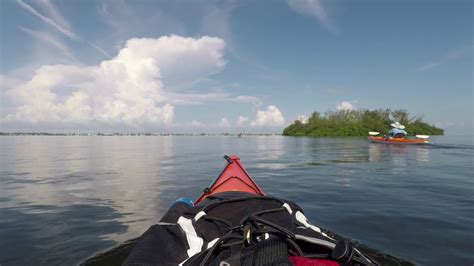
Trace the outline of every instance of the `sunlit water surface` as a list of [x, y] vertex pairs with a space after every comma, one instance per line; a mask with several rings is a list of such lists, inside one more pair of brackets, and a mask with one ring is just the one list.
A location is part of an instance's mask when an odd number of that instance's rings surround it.
[[474, 149], [472, 136], [434, 138], [435, 146], [406, 146], [368, 143], [365, 138], [298, 138], [275, 136], [269, 137], [89, 137], [5, 136], [0, 138], [0, 265], [75, 264], [95, 253], [114, 246], [130, 238], [137, 237], [158, 220], [175, 199], [182, 196], [194, 198], [219, 174], [225, 164], [222, 154], [238, 154], [252, 176], [269, 194], [287, 198], [300, 204], [313, 223], [393, 255], [424, 265], [472, 265], [474, 261], [474, 202], [473, 161]]

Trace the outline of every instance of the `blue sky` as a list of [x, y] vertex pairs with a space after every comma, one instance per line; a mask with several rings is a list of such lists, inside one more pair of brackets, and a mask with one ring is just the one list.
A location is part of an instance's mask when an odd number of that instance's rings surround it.
[[473, 129], [472, 1], [457, 0], [451, 1], [404, 0], [400, 1], [297, 0], [267, 1], [127, 1], [1, 0], [0, 122], [2, 130], [93, 131], [103, 130], [136, 131], [215, 132], [278, 132], [300, 115], [308, 115], [315, 110], [322, 112], [344, 108], [404, 108], [414, 115], [424, 115], [425, 120], [445, 128], [448, 132], [461, 132]]

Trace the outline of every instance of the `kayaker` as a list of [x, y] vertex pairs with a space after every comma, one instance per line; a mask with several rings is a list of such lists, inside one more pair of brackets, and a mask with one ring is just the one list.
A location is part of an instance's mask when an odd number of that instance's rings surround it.
[[386, 138], [404, 138], [407, 134], [408, 133], [404, 130], [405, 128], [406, 127], [398, 122], [396, 122], [391, 124], [392, 128], [389, 132]]
[[378, 265], [374, 260], [362, 253], [347, 240], [337, 240], [309, 222], [298, 205], [290, 201], [268, 196], [261, 190], [244, 169], [237, 156], [225, 157], [228, 163], [225, 169], [211, 187], [204, 190], [204, 194], [193, 204], [189, 199], [179, 199], [163, 218], [144, 233], [137, 242], [123, 265], [241, 265], [245, 266], [256, 265], [302, 266], [307, 265], [335, 266], [342, 265]]

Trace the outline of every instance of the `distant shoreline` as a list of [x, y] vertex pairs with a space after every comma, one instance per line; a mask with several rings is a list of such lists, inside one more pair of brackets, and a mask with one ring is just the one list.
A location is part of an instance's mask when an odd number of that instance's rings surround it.
[[60, 133], [38, 132], [0, 132], [0, 136], [236, 136], [234, 137], [243, 136], [241, 137], [248, 136], [281, 136], [281, 133], [244, 133], [246, 134], [238, 133], [100, 133], [102, 132], [96, 133]]

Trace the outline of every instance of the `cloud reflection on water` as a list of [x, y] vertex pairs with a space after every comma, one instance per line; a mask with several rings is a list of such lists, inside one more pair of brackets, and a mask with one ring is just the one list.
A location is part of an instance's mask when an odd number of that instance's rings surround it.
[[[384, 233], [347, 222], [362, 217], [375, 223], [382, 212], [389, 219], [403, 215], [401, 221], [416, 224], [417, 218], [447, 220], [456, 231], [449, 232], [462, 248], [469, 240], [464, 231], [465, 225], [472, 220], [466, 211], [472, 204], [467, 200], [472, 193], [472, 179], [468, 178], [472, 170], [472, 147], [459, 146], [398, 146], [368, 143], [365, 138], [298, 138], [277, 136], [269, 137], [228, 137], [0, 137], [0, 240], [0, 245], [17, 246], [16, 250], [0, 247], [0, 264], [3, 258], [16, 259], [19, 264], [32, 264], [36, 257], [45, 257], [38, 264], [52, 264], [67, 256], [71, 265], [91, 254], [130, 238], [138, 236], [159, 219], [176, 197], [187, 196], [195, 199], [206, 185], [214, 180], [225, 164], [222, 154], [238, 154], [249, 172], [266, 191], [276, 196], [283, 196], [300, 204], [313, 221], [343, 234], [388, 250], [393, 247], [416, 261], [431, 257], [433, 261], [443, 259], [439, 252], [412, 250], [396, 243], [404, 243], [404, 233], [418, 234], [421, 238], [440, 243], [444, 240], [443, 228], [432, 226], [429, 230], [439, 232], [435, 235], [396, 222], [390, 230], [395, 233], [387, 240]], [[465, 247], [461, 252], [464, 259], [470, 257]]]

